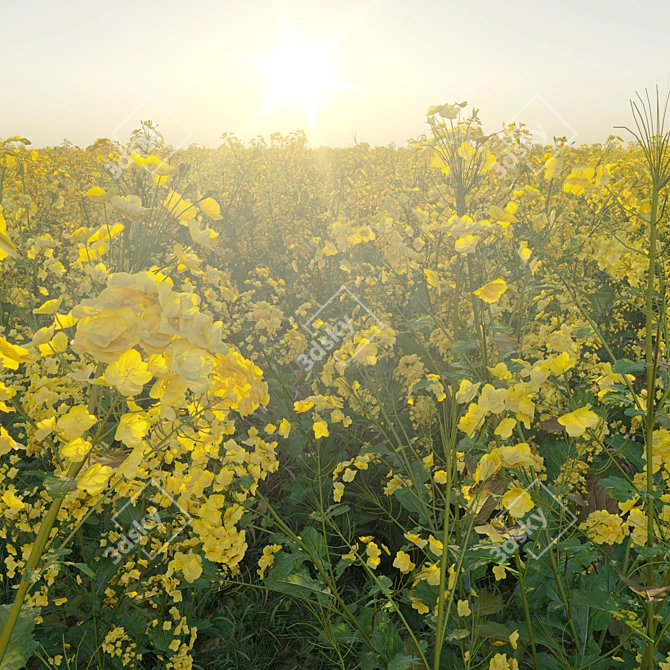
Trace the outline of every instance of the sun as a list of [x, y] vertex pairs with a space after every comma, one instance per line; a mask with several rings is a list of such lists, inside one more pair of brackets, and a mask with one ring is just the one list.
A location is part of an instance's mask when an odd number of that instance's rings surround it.
[[280, 105], [291, 105], [300, 107], [310, 123], [315, 125], [317, 104], [330, 92], [336, 90], [345, 90], [349, 88], [347, 83], [337, 78], [333, 72], [331, 56], [341, 37], [334, 36], [319, 45], [298, 40], [290, 26], [285, 25], [285, 42], [274, 55], [267, 59], [253, 62], [267, 74], [271, 89], [270, 96], [258, 114], [262, 116]]

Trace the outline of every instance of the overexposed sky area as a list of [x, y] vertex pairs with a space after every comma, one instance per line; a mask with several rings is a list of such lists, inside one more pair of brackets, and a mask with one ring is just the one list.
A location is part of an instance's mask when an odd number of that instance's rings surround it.
[[424, 115], [428, 105], [465, 100], [478, 107], [487, 132], [499, 130], [503, 122], [525, 121], [538, 136], [565, 135], [577, 142], [603, 141], [616, 126], [630, 123], [629, 98], [646, 87], [667, 90], [670, 66], [667, 32], [670, 25], [670, 1], [638, 0], [634, 3], [617, 0], [395, 0], [77, 0], [0, 0], [0, 61], [3, 65], [0, 107], [0, 138], [18, 134], [29, 138], [35, 146], [55, 145], [67, 138], [83, 148], [99, 137], [116, 137], [124, 142], [142, 118], [153, 120], [171, 144], [218, 146], [222, 132], [232, 132], [245, 141], [256, 135], [305, 129], [312, 145], [349, 146], [356, 139], [378, 145], [401, 143], [425, 131]]

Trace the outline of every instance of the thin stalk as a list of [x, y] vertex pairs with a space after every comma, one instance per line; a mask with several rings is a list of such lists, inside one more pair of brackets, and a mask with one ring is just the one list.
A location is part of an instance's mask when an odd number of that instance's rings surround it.
[[532, 625], [532, 621], [526, 593], [523, 572], [523, 566], [520, 559], [518, 549], [517, 549], [514, 554], [517, 569], [518, 573], [519, 589], [523, 605], [525, 618], [532, 652], [534, 670], [540, 670], [540, 666], [538, 660]]
[[[646, 457], [647, 547], [651, 550], [654, 546], [654, 507], [653, 500], [654, 484], [653, 461], [653, 432], [655, 421], [654, 403], [655, 399], [656, 371], [653, 338], [652, 340], [654, 315], [653, 305], [656, 269], [657, 223], [658, 199], [659, 195], [656, 183], [652, 187], [652, 196], [650, 218], [648, 275], [647, 280], [645, 313], [645, 356], [647, 379], [645, 450]], [[647, 610], [647, 636], [652, 641], [647, 643], [642, 666], [654, 670], [654, 638], [656, 627], [656, 620], [653, 614], [653, 607], [648, 603]], [[653, 561], [648, 561], [646, 566], [647, 578], [647, 586], [653, 586], [654, 578]]]

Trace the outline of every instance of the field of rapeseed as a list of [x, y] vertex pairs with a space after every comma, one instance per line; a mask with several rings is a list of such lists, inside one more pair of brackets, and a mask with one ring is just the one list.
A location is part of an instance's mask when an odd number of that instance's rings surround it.
[[103, 138], [83, 150], [68, 144], [34, 151], [25, 137], [0, 141], [0, 668], [142, 668], [563, 670], [670, 669], [670, 389], [668, 353], [670, 137], [654, 102], [634, 105], [630, 131], [597, 145], [535, 144], [523, 126], [488, 136], [466, 102], [428, 109], [428, 133], [403, 147], [308, 148], [301, 133], [244, 143], [229, 135], [218, 149], [190, 148], [174, 152], [148, 122], [124, 148]]

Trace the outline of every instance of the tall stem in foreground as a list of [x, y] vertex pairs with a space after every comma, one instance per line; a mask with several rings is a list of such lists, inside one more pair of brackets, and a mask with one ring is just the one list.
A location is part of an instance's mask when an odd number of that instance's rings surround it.
[[[657, 219], [659, 194], [657, 185], [653, 179], [650, 219], [648, 276], [646, 290], [645, 355], [647, 382], [647, 397], [645, 437], [646, 475], [647, 547], [651, 549], [654, 545], [654, 530], [655, 514], [653, 496], [654, 487], [653, 456], [653, 434], [655, 419], [656, 358], [652, 339], [654, 320], [654, 311], [653, 306], [657, 256]], [[647, 603], [647, 634], [650, 640], [647, 644], [645, 652], [645, 660], [649, 670], [654, 670], [654, 656], [655, 644], [654, 639], [656, 624], [652, 603]], [[649, 557], [646, 568], [647, 586], [654, 586], [654, 561]]]

